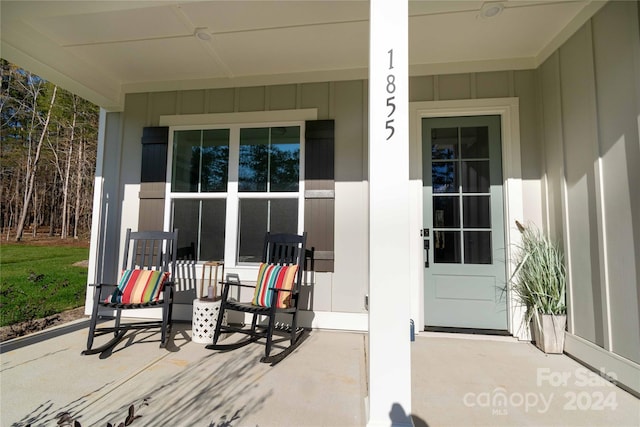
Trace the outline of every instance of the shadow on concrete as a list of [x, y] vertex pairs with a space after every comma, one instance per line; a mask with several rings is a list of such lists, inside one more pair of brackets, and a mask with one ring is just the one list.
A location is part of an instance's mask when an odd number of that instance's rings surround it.
[[[214, 354], [205, 357], [191, 364], [175, 376], [156, 382], [136, 384], [134, 393], [128, 392], [128, 401], [119, 400], [119, 406], [102, 402], [98, 405], [94, 405], [80, 412], [78, 419], [82, 424], [84, 419], [95, 425], [104, 425], [108, 422], [117, 424], [125, 420], [130, 405], [134, 405], [144, 424], [173, 426], [188, 425], [202, 425], [208, 421], [210, 426], [230, 426], [240, 424], [244, 417], [260, 409], [273, 393], [272, 389], [264, 390], [259, 387], [259, 379], [264, 373], [257, 369], [259, 363], [255, 351], [240, 351], [232, 358]], [[100, 407], [115, 408], [98, 419], [91, 413]], [[115, 390], [114, 396], [120, 394]]]
[[[123, 336], [121, 340], [113, 346], [98, 354], [100, 359], [107, 359], [115, 353], [122, 351], [135, 351], [135, 349], [131, 349], [135, 344], [150, 343], [155, 342], [159, 344], [161, 341], [161, 331], [156, 328], [148, 328], [150, 329], [131, 330]], [[167, 337], [167, 343], [165, 348], [160, 350], [167, 351], [173, 353], [179, 352], [182, 347], [192, 340], [186, 331], [191, 329], [191, 323], [183, 322], [173, 322], [171, 329]], [[176, 341], [182, 342], [177, 346]], [[180, 336], [180, 340], [176, 339]]]
[[396, 427], [412, 426], [415, 427], [430, 427], [424, 420], [417, 416], [412, 414], [407, 414], [403, 406], [398, 403], [394, 403], [389, 413], [390, 423], [391, 426]]
[[241, 424], [244, 417], [262, 408], [266, 400], [273, 394], [273, 390], [259, 386], [260, 380], [271, 368], [259, 362], [259, 353], [248, 348], [231, 355], [212, 353], [187, 365], [171, 377], [163, 367], [165, 360], [174, 366], [176, 361], [162, 358], [123, 381], [109, 383], [65, 405], [59, 406], [49, 400], [40, 404], [34, 411], [13, 423], [12, 427], [31, 425], [56, 425], [62, 415], [84, 427], [91, 426], [117, 425], [124, 423], [133, 406], [138, 425], [162, 426], [205, 425], [220, 427], [228, 427]]

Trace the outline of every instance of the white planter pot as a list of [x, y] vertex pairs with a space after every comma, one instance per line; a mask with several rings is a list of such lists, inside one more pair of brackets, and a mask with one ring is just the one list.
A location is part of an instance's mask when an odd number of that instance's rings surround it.
[[534, 338], [536, 343], [536, 346], [545, 353], [558, 354], [563, 353], [566, 322], [566, 315], [556, 315], [540, 314], [536, 313], [536, 317], [533, 321]]

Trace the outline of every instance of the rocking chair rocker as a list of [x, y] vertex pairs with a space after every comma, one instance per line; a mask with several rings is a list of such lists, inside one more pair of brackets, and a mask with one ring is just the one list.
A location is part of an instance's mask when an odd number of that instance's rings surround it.
[[[274, 234], [266, 233], [262, 259], [259, 269], [256, 286], [242, 284], [238, 281], [223, 281], [222, 299], [212, 344], [205, 347], [209, 349], [220, 350], [231, 350], [256, 341], [262, 338], [266, 339], [263, 362], [272, 362], [269, 358], [273, 343], [274, 329], [282, 330], [287, 333], [290, 344], [281, 354], [286, 356], [299, 340], [303, 330], [297, 327], [297, 321], [300, 286], [302, 282], [305, 258], [306, 232], [302, 235], [288, 234]], [[224, 314], [228, 310], [251, 314], [252, 318], [251, 328], [223, 324]], [[254, 288], [254, 294], [251, 301], [241, 302], [231, 299], [230, 287]], [[249, 335], [247, 339], [235, 344], [218, 344], [221, 333], [235, 332]], [[276, 317], [279, 313], [291, 315], [290, 325], [276, 325]], [[268, 316], [267, 326], [258, 325], [258, 316]]]
[[[122, 269], [122, 275], [118, 284], [94, 284], [93, 307], [86, 350], [81, 353], [85, 355], [101, 353], [115, 346], [129, 330], [138, 330], [161, 327], [161, 338], [160, 347], [165, 348], [171, 326], [174, 277], [176, 258], [178, 229], [172, 232], [154, 231], [145, 231], [133, 232], [127, 228]], [[162, 307], [162, 320], [122, 323], [121, 316], [123, 310]], [[97, 327], [101, 308], [115, 310], [115, 326]], [[93, 347], [94, 338], [107, 334], [113, 334], [113, 338], [100, 347]]]

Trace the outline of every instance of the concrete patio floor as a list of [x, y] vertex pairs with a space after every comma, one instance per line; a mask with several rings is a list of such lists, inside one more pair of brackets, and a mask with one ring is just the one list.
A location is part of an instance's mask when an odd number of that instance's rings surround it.
[[[83, 426], [117, 425], [125, 420], [130, 405], [134, 405], [136, 416], [132, 426], [365, 426], [366, 384], [366, 334], [328, 331], [312, 331], [296, 350], [275, 366], [258, 362], [264, 347], [255, 343], [230, 352], [211, 351], [190, 340], [190, 324], [175, 324], [168, 349], [158, 349], [159, 334], [155, 332], [133, 332], [108, 355], [81, 356], [86, 338], [85, 322], [79, 321], [60, 328], [2, 343], [0, 350], [0, 426], [57, 426], [57, 414], [66, 412]], [[640, 400], [589, 371], [565, 355], [545, 355], [530, 344], [503, 337], [421, 333], [412, 345], [412, 414], [415, 426], [640, 426]]]

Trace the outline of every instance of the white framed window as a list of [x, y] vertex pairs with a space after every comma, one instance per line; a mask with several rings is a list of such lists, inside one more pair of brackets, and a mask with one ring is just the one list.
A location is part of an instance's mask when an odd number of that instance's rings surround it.
[[[202, 123], [180, 124], [195, 119], [189, 116], [164, 116], [160, 124], [170, 125], [165, 207], [165, 225], [167, 229], [179, 228], [179, 255], [184, 259], [203, 261], [224, 259], [228, 267], [254, 264], [260, 261], [265, 231], [301, 233], [304, 228], [304, 147], [305, 120], [241, 122], [246, 113], [220, 115], [201, 115]], [[223, 124], [225, 118], [232, 119]], [[295, 116], [301, 115], [298, 109]]]

